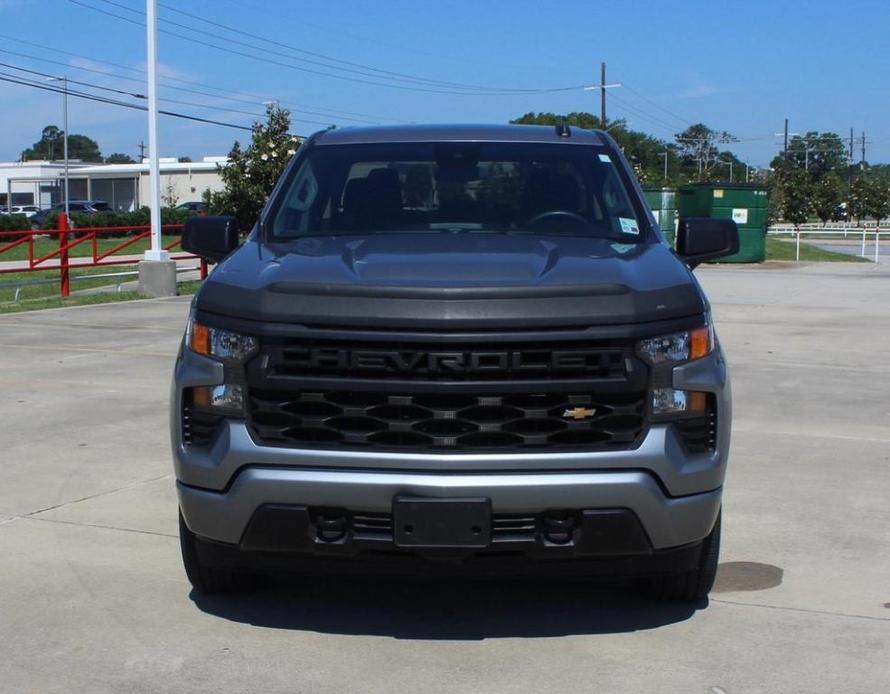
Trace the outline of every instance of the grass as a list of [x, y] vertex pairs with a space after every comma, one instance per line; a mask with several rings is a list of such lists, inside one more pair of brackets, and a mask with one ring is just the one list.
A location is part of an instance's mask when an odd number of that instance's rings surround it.
[[[145, 298], [137, 291], [130, 290], [119, 292], [104, 292], [71, 296], [64, 299], [57, 295], [53, 296], [46, 296], [34, 299], [26, 299], [19, 302], [0, 302], [0, 314], [55, 308], [122, 302]], [[200, 284], [199, 280], [179, 283], [177, 289], [179, 295], [189, 295], [194, 293]]]
[[[34, 237], [34, 257], [38, 258], [48, 254], [58, 249], [58, 236], [53, 237]], [[28, 260], [28, 243], [23, 243], [0, 254], [0, 261]], [[150, 247], [150, 238], [146, 237], [120, 250], [117, 254], [124, 255], [140, 254]], [[128, 237], [106, 238], [97, 239], [97, 249], [100, 254], [126, 241]], [[85, 241], [69, 250], [69, 257], [86, 257], [92, 255], [92, 241]], [[180, 235], [163, 235], [163, 246], [178, 240]], [[8, 239], [0, 238], [0, 249], [8, 243]]]
[[[0, 303], [15, 301], [15, 286], [1, 286], [22, 282], [22, 288], [20, 298], [31, 300], [58, 296], [60, 291], [59, 278], [59, 269], [42, 271], [6, 273], [0, 274]], [[76, 292], [81, 290], [110, 285], [116, 285], [120, 282], [136, 280], [136, 276], [117, 278], [75, 279], [97, 274], [103, 274], [136, 271], [137, 265], [112, 265], [110, 266], [74, 269], [70, 271], [71, 291]], [[31, 285], [27, 284], [39, 280], [54, 280], [51, 282]]]
[[[800, 247], [800, 261], [807, 262], [868, 262], [867, 259], [854, 255], [829, 251], [818, 248], [802, 240]], [[775, 260], [794, 261], [796, 257], [796, 246], [795, 242], [784, 241], [767, 235], [766, 242], [766, 260]]]

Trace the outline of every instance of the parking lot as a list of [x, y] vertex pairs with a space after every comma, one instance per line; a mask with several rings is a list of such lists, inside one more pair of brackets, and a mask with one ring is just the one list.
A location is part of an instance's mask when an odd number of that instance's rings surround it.
[[824, 263], [806, 266], [710, 267], [696, 272], [712, 299], [718, 330], [732, 366], [734, 405], [733, 447], [725, 499], [722, 566], [710, 603], [698, 609], [649, 604], [625, 586], [563, 581], [420, 583], [354, 579], [280, 581], [256, 596], [210, 599], [191, 594], [180, 563], [167, 427], [168, 380], [188, 309], [188, 297], [0, 316], [0, 458], [0, 691], [76, 691], [499, 692], [884, 692], [890, 679], [890, 372], [890, 265]]

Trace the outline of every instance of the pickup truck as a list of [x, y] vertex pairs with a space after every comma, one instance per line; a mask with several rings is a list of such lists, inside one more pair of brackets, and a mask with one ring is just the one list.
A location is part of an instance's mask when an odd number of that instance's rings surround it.
[[730, 441], [731, 411], [729, 377], [706, 297], [691, 271], [699, 263], [738, 251], [738, 231], [731, 219], [681, 218], [675, 251], [666, 244], [622, 152], [608, 134], [565, 126], [382, 126], [320, 132], [300, 146], [243, 243], [234, 217], [192, 217], [183, 230], [183, 247], [217, 264], [194, 300], [172, 382], [171, 426], [184, 568], [195, 590], [208, 593], [249, 590], [268, 572], [349, 572], [620, 575], [636, 577], [657, 600], [702, 601], [712, 587], [718, 563], [722, 493]]

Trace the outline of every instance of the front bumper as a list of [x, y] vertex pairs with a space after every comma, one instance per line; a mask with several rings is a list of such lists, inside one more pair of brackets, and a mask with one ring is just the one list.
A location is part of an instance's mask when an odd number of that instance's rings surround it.
[[183, 445], [180, 418], [182, 392], [185, 387], [223, 382], [222, 365], [185, 349], [177, 362], [172, 393], [171, 428], [179, 502], [187, 526], [200, 538], [238, 548], [254, 515], [262, 506], [277, 505], [308, 509], [328, 508], [388, 514], [397, 495], [428, 497], [484, 497], [491, 500], [492, 514], [538, 514], [550, 511], [580, 512], [601, 509], [625, 509], [640, 522], [650, 552], [697, 543], [709, 533], [719, 512], [730, 439], [731, 409], [727, 369], [720, 351], [674, 370], [673, 387], [712, 392], [717, 400], [718, 424], [715, 451], [690, 455], [670, 425], [651, 425], [641, 444], [630, 451], [438, 454], [410, 452], [280, 448], [257, 445], [244, 422], [228, 420], [208, 449]]

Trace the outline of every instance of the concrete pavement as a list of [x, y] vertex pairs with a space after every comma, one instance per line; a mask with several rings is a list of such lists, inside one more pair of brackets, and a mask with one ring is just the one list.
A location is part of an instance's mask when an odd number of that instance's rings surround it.
[[890, 265], [828, 265], [701, 268], [697, 273], [712, 298], [718, 329], [732, 365], [735, 411], [733, 451], [724, 511], [724, 547], [717, 587], [705, 609], [657, 606], [639, 599], [626, 587], [565, 582], [422, 584], [355, 580], [280, 582], [253, 598], [211, 599], [191, 595], [179, 561], [174, 493], [168, 449], [166, 400], [173, 357], [186, 319], [187, 297], [0, 316], [0, 461], [0, 691], [111, 691], [452, 692], [605, 691], [628, 692], [882, 692], [890, 678], [890, 402], [886, 353], [890, 340]]

